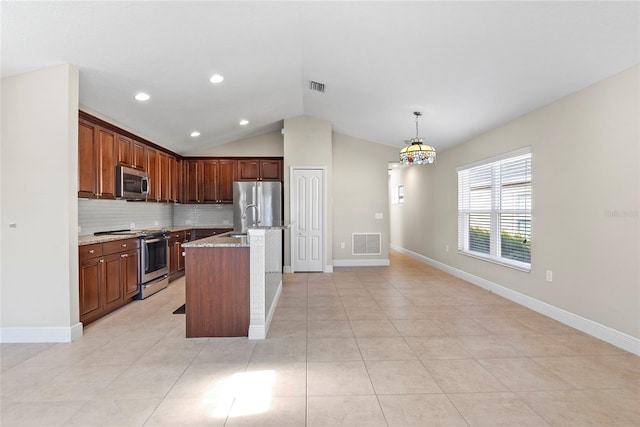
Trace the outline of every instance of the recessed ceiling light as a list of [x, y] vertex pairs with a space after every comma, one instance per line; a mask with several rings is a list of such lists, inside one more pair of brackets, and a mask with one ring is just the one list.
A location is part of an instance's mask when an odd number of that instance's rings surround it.
[[150, 95], [146, 94], [148, 93], [141, 92], [135, 95], [135, 99], [139, 101], [146, 101], [150, 99]]
[[224, 80], [224, 77], [222, 75], [218, 74], [211, 75], [210, 82], [215, 84], [220, 83]]
[[243, 119], [238, 123], [242, 126], [244, 126], [248, 124], [249, 122], [248, 120], [244, 119]]
[[190, 136], [195, 138], [196, 137], [200, 136], [200, 132], [196, 131], [192, 131], [194, 132], [191, 132]]

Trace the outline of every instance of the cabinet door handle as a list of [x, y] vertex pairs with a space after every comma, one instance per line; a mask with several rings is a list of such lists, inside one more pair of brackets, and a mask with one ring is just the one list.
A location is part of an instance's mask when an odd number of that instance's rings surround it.
[[121, 258], [129, 257], [128, 256], [128, 254], [121, 254]]
[[128, 245], [125, 243], [120, 246], [125, 247]]
[[93, 254], [95, 252], [92, 248], [92, 250], [89, 250], [89, 254]]
[[100, 263], [104, 263], [104, 259], [100, 259], [99, 261]]

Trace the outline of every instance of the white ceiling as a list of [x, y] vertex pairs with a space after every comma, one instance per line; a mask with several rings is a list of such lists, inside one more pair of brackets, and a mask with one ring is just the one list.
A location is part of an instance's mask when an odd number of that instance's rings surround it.
[[[69, 62], [80, 69], [80, 105], [122, 124], [142, 136], [181, 154], [200, 146], [220, 144], [281, 129], [284, 118], [305, 114], [330, 121], [337, 132], [399, 147], [415, 134], [413, 111], [421, 111], [420, 135], [441, 151], [640, 62], [640, 2], [272, 2], [183, 2], [1, 2], [2, 77]], [[309, 79], [327, 84], [325, 95], [308, 90]], [[151, 94], [151, 100], [141, 104], [132, 98], [139, 90]], [[213, 86], [208, 79], [215, 72], [225, 75], [224, 83]], [[202, 132], [197, 140], [188, 136], [193, 129]], [[242, 117], [251, 121], [247, 127], [237, 125]]]

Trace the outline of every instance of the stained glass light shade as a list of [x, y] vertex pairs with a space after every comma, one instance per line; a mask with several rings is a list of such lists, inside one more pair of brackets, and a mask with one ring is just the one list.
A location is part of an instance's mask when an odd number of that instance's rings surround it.
[[411, 144], [403, 148], [400, 152], [400, 159], [401, 163], [409, 165], [424, 164], [430, 164], [434, 163], [436, 156], [436, 152], [434, 148], [428, 145], [422, 144], [422, 138], [413, 138]]

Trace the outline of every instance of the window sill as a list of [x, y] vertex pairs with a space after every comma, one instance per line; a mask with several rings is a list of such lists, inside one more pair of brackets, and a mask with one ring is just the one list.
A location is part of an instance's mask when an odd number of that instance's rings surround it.
[[525, 272], [530, 273], [531, 269], [531, 266], [526, 264], [515, 261], [514, 262], [502, 261], [492, 257], [482, 255], [478, 253], [475, 253], [458, 250], [458, 254], [478, 259], [499, 265], [511, 268], [516, 270]]

